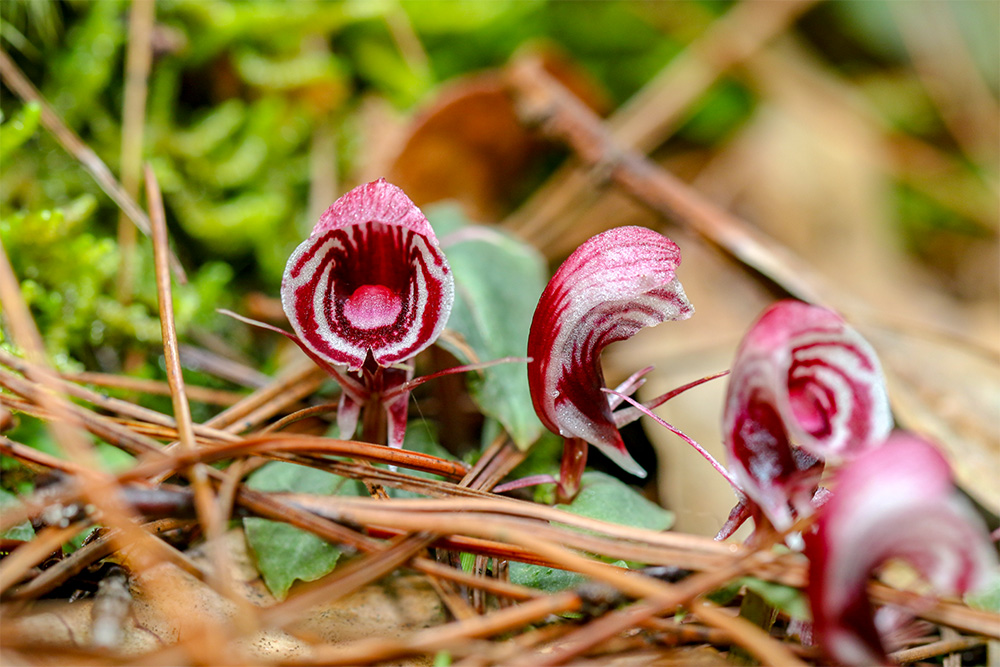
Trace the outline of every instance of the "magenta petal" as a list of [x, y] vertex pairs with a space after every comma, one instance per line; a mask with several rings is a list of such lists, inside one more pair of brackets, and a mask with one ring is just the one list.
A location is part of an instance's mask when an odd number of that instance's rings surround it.
[[938, 451], [920, 437], [897, 431], [880, 447], [866, 453], [839, 471], [831, 497], [820, 508], [816, 534], [806, 535], [806, 553], [810, 560], [809, 591], [816, 635], [827, 653], [837, 662], [859, 665], [888, 664], [865, 591], [872, 572], [890, 558], [905, 559], [923, 574], [941, 594], [963, 594], [983, 584], [997, 561], [982, 520], [968, 501], [954, 488], [950, 467]]
[[585, 242], [563, 263], [545, 289], [536, 308], [529, 335], [528, 355], [534, 359], [528, 366], [528, 379], [535, 410], [547, 428], [567, 438], [579, 438], [597, 447], [624, 469], [640, 477], [646, 473], [629, 455], [615, 425], [608, 398], [602, 391], [605, 385], [599, 354], [608, 344], [629, 338], [643, 328], [668, 320], [687, 319], [694, 311], [674, 273], [680, 262], [680, 251], [673, 242], [652, 230], [636, 227], [620, 227], [597, 235]]
[[409, 359], [434, 342], [448, 319], [455, 295], [451, 271], [426, 218], [401, 189], [381, 179], [353, 189], [338, 200], [323, 214], [309, 238], [294, 251], [286, 266], [281, 289], [282, 305], [298, 338], [313, 354], [331, 364], [345, 365], [354, 370], [361, 368], [369, 351], [382, 367]]
[[735, 359], [729, 383], [722, 425], [732, 473], [750, 497], [780, 530], [789, 527], [793, 520], [793, 511], [808, 510], [825, 461], [849, 459], [881, 443], [893, 425], [879, 361], [868, 343], [833, 311], [795, 301], [782, 301], [769, 308], [746, 334]]
[[838, 315], [826, 309], [796, 301], [781, 301], [767, 309], [744, 338], [734, 363], [724, 420], [727, 430], [735, 425], [740, 415], [753, 400], [771, 405], [787, 431], [788, 438], [818, 458], [829, 461], [849, 458], [882, 442], [892, 425], [883, 375], [876, 354], [869, 344]]

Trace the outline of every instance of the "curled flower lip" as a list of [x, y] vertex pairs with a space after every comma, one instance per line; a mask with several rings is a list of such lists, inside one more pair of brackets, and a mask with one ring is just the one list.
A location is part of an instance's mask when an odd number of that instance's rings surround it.
[[737, 353], [729, 383], [723, 418], [723, 429], [731, 471], [748, 496], [780, 530], [789, 527], [793, 520], [793, 510], [803, 511], [809, 508], [825, 462], [847, 460], [881, 443], [893, 425], [879, 361], [869, 344], [833, 311], [796, 301], [780, 301], [769, 308], [748, 331]]
[[858, 665], [890, 664], [872, 616], [872, 609], [866, 595], [866, 585], [874, 570], [892, 557], [909, 561], [941, 594], [965, 593], [982, 585], [996, 564], [996, 555], [990, 544], [985, 525], [969, 502], [955, 489], [949, 464], [931, 444], [913, 434], [897, 431], [881, 446], [866, 452], [837, 472], [831, 498], [819, 509], [816, 533], [806, 535], [806, 554], [810, 559], [809, 592], [815, 632], [826, 653], [839, 663]]
[[672, 241], [649, 229], [637, 227], [619, 227], [597, 235], [585, 242], [562, 264], [546, 287], [538, 303], [529, 333], [528, 355], [534, 359], [528, 366], [528, 381], [535, 410], [547, 428], [567, 438], [578, 438], [596, 446], [626, 471], [644, 477], [646, 473], [627, 452], [613, 417], [600, 362], [600, 352], [609, 344], [629, 338], [643, 328], [669, 320], [689, 318], [694, 311], [674, 273], [680, 262], [680, 251]]
[[454, 298], [454, 283], [448, 263], [426, 218], [401, 189], [381, 179], [355, 188], [336, 201], [321, 217], [309, 238], [296, 249], [288, 261], [281, 287], [282, 304], [297, 337], [305, 348], [328, 364], [344, 365], [353, 370], [361, 369], [369, 352], [381, 367], [408, 360], [434, 342], [447, 322]]

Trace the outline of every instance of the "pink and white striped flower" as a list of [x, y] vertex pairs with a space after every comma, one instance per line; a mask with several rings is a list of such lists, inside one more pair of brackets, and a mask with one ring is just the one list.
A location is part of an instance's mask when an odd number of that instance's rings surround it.
[[[604, 392], [605, 384], [599, 353], [611, 343], [629, 338], [643, 328], [669, 320], [688, 319], [694, 311], [674, 273], [680, 262], [680, 249], [665, 236], [643, 227], [619, 227], [597, 235], [585, 242], [560, 266], [541, 296], [530, 329], [528, 344], [528, 381], [535, 410], [547, 428], [567, 438], [567, 449], [575, 442], [591, 443], [629, 473], [644, 477], [645, 472], [626, 450], [611, 410], [622, 400]], [[628, 394], [640, 384], [637, 376], [622, 390]], [[572, 466], [582, 472], [586, 445], [582, 445], [582, 462], [578, 460]], [[566, 457], [562, 471], [567, 472]], [[563, 484], [574, 480], [560, 479]]]
[[[880, 444], [893, 426], [880, 364], [871, 346], [833, 311], [796, 301], [781, 301], [764, 312], [745, 337], [737, 353], [730, 378], [723, 418], [723, 430], [731, 472], [751, 501], [751, 512], [760, 509], [778, 530], [791, 526], [795, 513], [808, 514], [825, 462], [848, 460]], [[740, 521], [733, 516], [722, 533], [732, 532]]]
[[890, 664], [878, 632], [866, 592], [866, 584], [875, 570], [889, 559], [901, 558], [913, 566], [942, 594], [962, 594], [982, 586], [997, 562], [985, 525], [969, 502], [955, 489], [949, 464], [931, 444], [913, 434], [895, 431], [882, 446], [866, 452], [836, 473], [832, 497], [819, 509], [816, 533], [806, 535], [806, 554], [810, 559], [809, 592], [815, 636], [830, 658], [839, 663], [855, 665]]
[[353, 189], [335, 202], [320, 218], [309, 238], [296, 248], [287, 263], [281, 287], [282, 305], [293, 329], [293, 333], [225, 311], [238, 319], [286, 335], [341, 384], [342, 392], [337, 418], [342, 438], [352, 438], [364, 406], [384, 412], [387, 418], [387, 444], [402, 447], [406, 425], [409, 390], [415, 385], [444, 373], [465, 371], [476, 366], [460, 367], [415, 380], [413, 367], [401, 365], [436, 341], [449, 318], [454, 298], [454, 281], [448, 263], [426, 218], [401, 189], [381, 179]]
[[295, 250], [288, 261], [281, 286], [282, 305], [302, 346], [327, 363], [359, 371], [370, 353], [379, 366], [388, 366], [410, 359], [435, 341], [447, 322], [454, 296], [454, 285], [448, 263], [426, 218], [401, 189], [381, 179], [351, 190], [332, 205], [319, 220], [308, 239]]

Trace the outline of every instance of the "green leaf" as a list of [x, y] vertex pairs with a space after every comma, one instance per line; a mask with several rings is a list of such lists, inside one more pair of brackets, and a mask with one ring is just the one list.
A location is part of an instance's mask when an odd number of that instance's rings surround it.
[[628, 526], [660, 531], [668, 529], [674, 522], [674, 514], [643, 497], [636, 489], [605, 473], [590, 471], [583, 474], [580, 491], [570, 504], [556, 506], [573, 514]]
[[983, 588], [973, 593], [968, 594], [964, 597], [964, 601], [970, 606], [976, 608], [995, 613], [1000, 613], [1000, 572], [994, 572], [991, 578]]
[[3, 124], [0, 142], [0, 159], [5, 159], [24, 143], [33, 136], [39, 124], [41, 109], [39, 103], [31, 102], [26, 104], [10, 121]]
[[753, 577], [746, 577], [739, 580], [747, 589], [756, 593], [766, 602], [777, 610], [781, 611], [798, 620], [807, 621], [812, 620], [807, 599], [799, 589], [784, 585], [766, 581]]
[[[495, 230], [471, 225], [460, 226], [462, 216], [453, 205], [429, 210], [428, 215], [436, 229], [461, 227], [442, 238], [442, 244], [455, 278], [456, 296], [448, 327], [462, 336], [481, 361], [526, 356], [527, 337], [537, 300], [545, 286], [545, 264], [538, 252], [529, 246]], [[468, 383], [471, 395], [484, 414], [499, 420], [521, 450], [526, 450], [540, 436], [543, 428], [534, 411], [528, 387], [525, 363], [506, 363], [469, 375]], [[461, 349], [444, 341], [438, 342], [466, 364], [472, 361]]]
[[[245, 518], [244, 525], [247, 540], [266, 585], [276, 598], [283, 600], [295, 580], [314, 581], [333, 570], [341, 554], [340, 549], [312, 534], [284, 523], [255, 518]], [[352, 495], [357, 493], [358, 483], [324, 471], [284, 462], [272, 462], [252, 474], [247, 482], [250, 487], [262, 491]]]
[[[509, 576], [512, 583], [530, 587], [549, 592], [556, 592], [580, 586], [588, 580], [579, 573], [549, 567], [512, 561], [509, 565]], [[618, 560], [610, 563], [615, 566], [628, 569], [628, 564], [624, 561]]]
[[806, 596], [798, 589], [780, 584], [769, 582], [753, 577], [743, 577], [734, 580], [706, 596], [713, 602], [720, 605], [726, 605], [732, 602], [744, 587], [760, 596], [767, 603], [774, 608], [784, 612], [795, 619], [807, 621], [811, 620], [811, 614]]
[[[0, 534], [1, 538], [27, 541], [33, 539], [35, 535], [33, 528], [30, 522], [26, 521], [16, 525]], [[20, 505], [20, 501], [17, 496], [3, 489], [0, 489], [0, 510], [10, 507], [11, 508]]]
[[93, 534], [103, 528], [100, 526], [94, 526], [78, 534], [62, 545], [62, 550], [64, 554], [70, 554], [80, 549], [91, 536]]
[[713, 591], [706, 595], [708, 599], [718, 605], [723, 606], [729, 605], [739, 594], [742, 588], [742, 579], [736, 579]]
[[476, 555], [471, 553], [460, 553], [460, 562], [462, 570], [467, 573], [471, 573], [475, 567], [475, 563]]
[[580, 585], [586, 581], [585, 577], [577, 573], [550, 567], [511, 561], [509, 565], [510, 582], [538, 589], [548, 592], [557, 592]]

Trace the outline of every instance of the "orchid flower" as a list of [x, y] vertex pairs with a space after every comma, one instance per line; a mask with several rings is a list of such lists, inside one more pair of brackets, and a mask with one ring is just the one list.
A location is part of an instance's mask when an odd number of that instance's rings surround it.
[[810, 561], [809, 588], [815, 636], [830, 658], [839, 663], [858, 665], [892, 664], [886, 656], [866, 593], [866, 585], [874, 570], [889, 559], [900, 558], [911, 564], [942, 594], [961, 594], [982, 586], [997, 561], [983, 520], [953, 485], [951, 469], [940, 453], [925, 440], [906, 432], [894, 432], [881, 447], [868, 451], [838, 471], [832, 496], [818, 512], [817, 532], [806, 536], [806, 553]]
[[412, 365], [404, 364], [437, 340], [448, 319], [454, 299], [454, 281], [447, 261], [426, 218], [401, 189], [381, 179], [353, 189], [335, 202], [320, 218], [309, 238], [299, 245], [287, 262], [281, 286], [281, 301], [294, 333], [264, 325], [289, 337], [312, 359], [331, 374], [343, 387], [337, 421], [343, 438], [352, 437], [363, 406], [381, 407], [388, 418], [388, 445], [401, 447], [405, 431], [409, 390], [415, 383]]
[[826, 309], [795, 301], [781, 301], [766, 310], [746, 335], [738, 351], [730, 376], [723, 418], [723, 430], [731, 473], [749, 498], [742, 497], [719, 537], [729, 536], [751, 513], [758, 519], [761, 511], [779, 531], [792, 526], [795, 514], [811, 513], [824, 463], [850, 459], [882, 443], [893, 425], [880, 364], [871, 346], [838, 315]]
[[[609, 344], [629, 338], [643, 328], [669, 320], [688, 319], [694, 311], [674, 273], [681, 260], [678, 247], [663, 235], [641, 227], [620, 227], [598, 234], [581, 245], [559, 268], [540, 297], [530, 329], [528, 344], [528, 380], [535, 411], [548, 429], [566, 438], [559, 486], [564, 499], [575, 495], [585, 464], [587, 443], [594, 445], [627, 472], [643, 477], [647, 474], [627, 452], [612, 411], [623, 399], [606, 393], [599, 353]], [[618, 391], [631, 394], [640, 384], [645, 369], [629, 378]]]
[[410, 359], [435, 341], [447, 322], [454, 296], [454, 286], [447, 261], [426, 218], [401, 189], [381, 179], [348, 192], [323, 213], [308, 239], [298, 246], [287, 262], [281, 288], [282, 305], [298, 338], [312, 353], [327, 362], [360, 371], [370, 353], [377, 364], [384, 367]]

